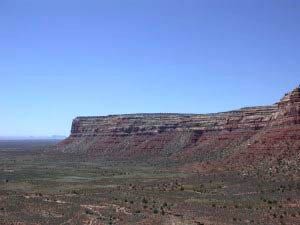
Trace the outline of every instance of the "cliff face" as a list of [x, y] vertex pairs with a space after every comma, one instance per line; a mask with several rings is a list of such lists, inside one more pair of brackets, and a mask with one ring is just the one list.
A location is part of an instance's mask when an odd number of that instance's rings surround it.
[[290, 125], [299, 124], [300, 122], [300, 87], [298, 87], [291, 92], [286, 94], [281, 100], [278, 104], [278, 109], [276, 113], [274, 114], [273, 125]]
[[[98, 117], [77, 117], [73, 122], [70, 137], [63, 141], [59, 146], [60, 150], [66, 152], [83, 152], [98, 155], [101, 157], [140, 159], [158, 158], [168, 158], [173, 160], [198, 161], [207, 161], [218, 160], [227, 158], [237, 160], [243, 158], [239, 152], [250, 152], [250, 157], [255, 150], [259, 156], [261, 148], [267, 149], [275, 143], [282, 142], [283, 138], [291, 136], [295, 139], [294, 143], [300, 139], [298, 134], [300, 121], [300, 89], [297, 88], [286, 95], [279, 103], [269, 106], [242, 108], [244, 109], [221, 113], [201, 115], [189, 114], [143, 114], [121, 115]], [[260, 140], [266, 136], [267, 140]], [[263, 146], [263, 143], [269, 146]]]
[[79, 117], [73, 120], [71, 132], [71, 137], [96, 136], [116, 135], [121, 136], [151, 134], [156, 134], [166, 132], [201, 131], [201, 132], [226, 130], [230, 131], [240, 129], [245, 129], [258, 130], [266, 126], [272, 118], [272, 114], [277, 111], [277, 105], [272, 106], [247, 108], [235, 111], [206, 115], [171, 114], [143, 114], [121, 115], [102, 117]]

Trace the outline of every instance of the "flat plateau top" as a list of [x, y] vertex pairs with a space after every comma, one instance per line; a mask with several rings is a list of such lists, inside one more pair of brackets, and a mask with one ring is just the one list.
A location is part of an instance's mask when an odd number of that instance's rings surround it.
[[242, 108], [238, 110], [233, 110], [225, 112], [211, 113], [206, 113], [201, 114], [193, 113], [143, 113], [123, 114], [119, 114], [103, 116], [80, 116], [75, 118], [78, 119], [98, 119], [112, 117], [124, 118], [127, 117], [135, 117], [142, 118], [149, 117], [147, 118], [156, 117], [184, 117], [203, 116], [207, 116], [222, 115], [240, 113], [246, 111], [250, 111], [254, 110], [257, 111], [261, 110], [270, 109], [274, 110], [277, 108], [277, 104], [273, 104], [275, 105], [266, 106], [246, 107]]

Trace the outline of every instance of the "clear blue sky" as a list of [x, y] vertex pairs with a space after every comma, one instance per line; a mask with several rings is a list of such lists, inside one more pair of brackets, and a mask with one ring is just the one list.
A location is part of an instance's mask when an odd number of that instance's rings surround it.
[[283, 94], [300, 83], [300, 1], [294, 0], [120, 0], [0, 0], [0, 136], [47, 135], [68, 135], [73, 117], [77, 116], [114, 114], [144, 112], [173, 112], [200, 113], [224, 111], [254, 105], [272, 104], [281, 98]]

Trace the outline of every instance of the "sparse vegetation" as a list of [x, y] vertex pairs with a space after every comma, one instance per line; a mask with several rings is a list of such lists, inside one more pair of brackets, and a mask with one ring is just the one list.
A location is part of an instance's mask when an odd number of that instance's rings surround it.
[[[203, 224], [203, 214], [210, 216], [214, 223], [233, 224], [261, 224], [268, 223], [277, 224], [281, 223], [290, 224], [300, 218], [300, 209], [296, 203], [300, 201], [298, 183], [273, 174], [275, 181], [260, 178], [255, 175], [247, 175], [247, 180], [243, 174], [232, 171], [222, 171], [204, 174], [196, 173], [180, 172], [177, 166], [167, 167], [163, 165], [133, 164], [121, 162], [103, 161], [97, 159], [84, 161], [82, 156], [67, 155], [62, 156], [25, 152], [14, 153], [0, 150], [0, 178], [10, 181], [0, 183], [0, 224], [4, 219], [8, 225], [16, 221], [32, 224], [36, 223], [49, 224], [61, 224], [67, 221], [76, 224], [75, 221], [97, 221], [101, 224], [136, 224], [140, 222], [161, 221], [172, 218], [177, 221], [183, 221], [183, 224]], [[15, 211], [20, 211], [20, 216], [16, 216]], [[194, 212], [200, 212], [196, 216]], [[293, 204], [293, 208], [288, 206]]]

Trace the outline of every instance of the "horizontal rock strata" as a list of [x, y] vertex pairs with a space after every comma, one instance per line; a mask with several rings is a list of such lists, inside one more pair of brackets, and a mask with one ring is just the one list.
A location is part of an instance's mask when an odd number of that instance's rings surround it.
[[240, 110], [223, 113], [219, 113], [206, 115], [165, 114], [143, 114], [121, 115], [98, 117], [77, 117], [73, 122], [71, 132], [71, 137], [94, 136], [117, 135], [123, 136], [135, 134], [154, 134], [167, 132], [198, 131], [212, 131], [246, 129], [258, 130], [266, 126], [272, 118], [273, 113], [277, 112], [277, 105], [272, 106], [244, 108]]
[[[134, 159], [166, 158], [174, 160], [196, 161], [210, 161], [223, 159], [225, 158], [238, 161], [242, 158], [249, 157], [252, 161], [254, 156], [271, 154], [271, 151], [278, 151], [278, 148], [285, 149], [283, 142], [287, 140], [294, 143], [298, 142], [299, 137], [300, 109], [300, 89], [296, 88], [291, 92], [285, 95], [280, 102], [270, 106], [250, 107], [228, 112], [209, 114], [139, 114], [105, 116], [93, 117], [78, 117], [74, 119], [72, 124], [71, 135], [58, 146], [59, 150], [65, 152], [78, 152], [99, 155], [99, 157], [108, 157], [116, 159], [123, 159], [127, 158]], [[297, 151], [295, 145], [292, 151]]]

